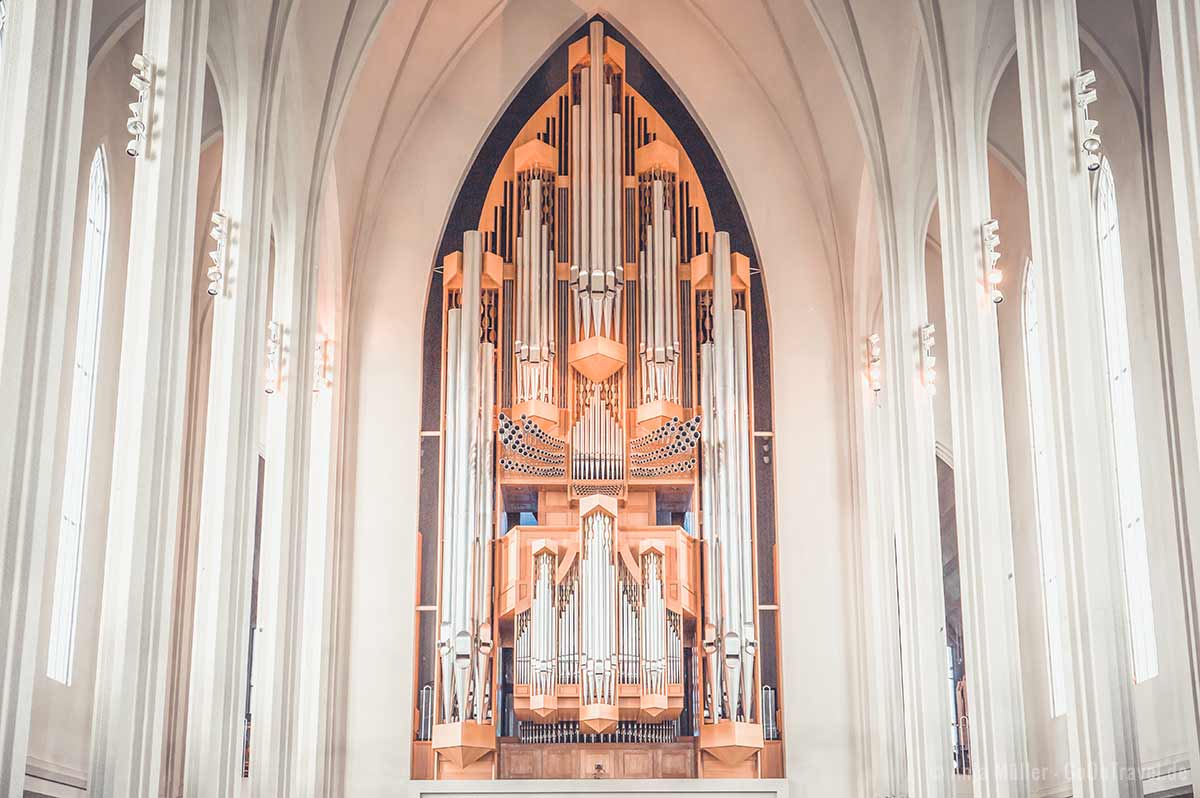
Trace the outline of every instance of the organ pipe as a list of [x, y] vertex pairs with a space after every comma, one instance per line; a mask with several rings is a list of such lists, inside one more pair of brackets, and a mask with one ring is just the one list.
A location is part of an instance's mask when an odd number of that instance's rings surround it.
[[615, 337], [620, 317], [620, 299], [624, 283], [624, 267], [620, 244], [621, 228], [622, 116], [612, 109], [621, 107], [620, 96], [616, 94], [615, 73], [605, 65], [603, 23], [594, 22], [589, 26], [588, 43], [589, 61], [579, 72], [578, 91], [572, 100], [572, 218], [575, 222], [570, 273], [576, 320], [576, 337], [581, 340], [594, 335]]
[[753, 709], [754, 662], [757, 651], [750, 524], [748, 401], [745, 311], [733, 311], [729, 234], [720, 232], [716, 236], [713, 263], [714, 292], [712, 341], [701, 346], [701, 378], [704, 396], [702, 487], [704, 491], [705, 531], [709, 568], [706, 602], [705, 648], [709, 660], [710, 700], [714, 719], [751, 720]]
[[445, 468], [441, 611], [438, 647], [441, 666], [442, 720], [483, 720], [487, 713], [487, 687], [492, 649], [491, 621], [492, 457], [492, 418], [494, 375], [494, 344], [480, 341], [482, 245], [478, 231], [464, 233], [462, 307], [448, 311], [447, 439]]
[[535, 167], [527, 171], [518, 181], [522, 221], [522, 234], [518, 236], [516, 264], [518, 297], [514, 347], [517, 364], [517, 394], [519, 403], [534, 399], [550, 402], [554, 399], [553, 367], [556, 345], [554, 338], [555, 323], [552, 318], [555, 304], [552, 299], [556, 284], [555, 259], [550, 246], [550, 217], [546, 209], [553, 203], [554, 181], [553, 174]]

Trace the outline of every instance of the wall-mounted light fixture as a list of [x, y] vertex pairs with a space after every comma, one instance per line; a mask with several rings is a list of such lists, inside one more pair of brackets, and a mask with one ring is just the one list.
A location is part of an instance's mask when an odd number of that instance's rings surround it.
[[332, 355], [333, 341], [323, 337], [318, 337], [314, 347], [314, 374], [313, 391], [318, 392], [329, 388], [333, 385], [332, 366]]
[[921, 378], [927, 393], [931, 396], [937, 393], [937, 385], [936, 357], [934, 353], [935, 341], [934, 337], [936, 329], [932, 323], [921, 326], [919, 333], [921, 360]]
[[275, 321], [269, 321], [267, 328], [266, 355], [266, 369], [264, 390], [268, 394], [275, 394], [279, 389], [281, 377], [282, 327], [280, 323]]
[[1090, 171], [1098, 170], [1101, 162], [1101, 139], [1097, 131], [1099, 122], [1089, 118], [1089, 106], [1097, 100], [1097, 92], [1093, 85], [1096, 79], [1095, 72], [1091, 70], [1084, 70], [1074, 76], [1073, 85], [1076, 131], [1078, 142], [1080, 160], [1083, 167]]
[[223, 211], [217, 211], [212, 215], [210, 236], [215, 242], [215, 249], [208, 253], [210, 264], [207, 270], [207, 276], [208, 282], [207, 293], [212, 296], [216, 296], [220, 291], [225, 274], [227, 259], [227, 248], [229, 232], [229, 222], [228, 217]]
[[998, 233], [999, 223], [997, 219], [989, 219], [983, 223], [981, 232], [984, 261], [984, 287], [991, 301], [996, 304], [1003, 302], [1004, 296], [999, 286], [1003, 279], [1003, 273], [997, 264], [1001, 256], [998, 248], [1000, 241]]
[[129, 157], [138, 158], [143, 154], [148, 135], [149, 127], [148, 101], [150, 94], [153, 70], [152, 63], [148, 57], [142, 54], [135, 54], [132, 60], [134, 71], [129, 84], [139, 93], [135, 102], [129, 104], [131, 115], [127, 122], [127, 131], [132, 137], [127, 146], [126, 152]]
[[881, 364], [882, 356], [881, 340], [879, 334], [875, 333], [866, 338], [866, 353], [867, 357], [866, 368], [866, 375], [869, 386], [876, 395], [880, 393], [882, 386]]

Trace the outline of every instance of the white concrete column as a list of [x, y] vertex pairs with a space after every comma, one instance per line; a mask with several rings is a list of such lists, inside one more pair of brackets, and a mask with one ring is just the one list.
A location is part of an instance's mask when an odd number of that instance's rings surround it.
[[[226, 272], [213, 306], [212, 343], [199, 533], [196, 560], [196, 584], [184, 773], [186, 795], [231, 796], [242, 782], [243, 717], [245, 703], [255, 518], [260, 409], [263, 398], [266, 337], [266, 305], [270, 264], [271, 148], [262, 134], [257, 92], [244, 81], [235, 84], [240, 95], [227, 117], [222, 176], [221, 206], [230, 224]], [[268, 458], [267, 473], [278, 465]]]
[[92, 0], [24, 0], [10, 4], [0, 71], [3, 76], [4, 99], [0, 117], [0, 283], [0, 413], [0, 608], [0, 742], [0, 798], [16, 798], [23, 793], [32, 695], [37, 655], [47, 530], [58, 517], [49, 507], [62, 387], [64, 345], [86, 76]]
[[990, 16], [986, 7], [971, 3], [919, 0], [934, 114], [945, 317], [945, 347], [954, 452], [954, 484], [970, 726], [972, 787], [976, 798], [1014, 798], [1030, 794], [1019, 646], [1006, 447], [996, 310], [988, 289], [981, 227], [991, 217], [986, 154], [986, 112], [978, 94], [986, 88], [979, 72], [981, 52], [987, 52]]
[[864, 453], [863, 484], [860, 496], [862, 510], [861, 586], [866, 643], [864, 654], [867, 681], [864, 705], [864, 744], [867, 755], [867, 784], [870, 796], [900, 796], [906, 793], [905, 741], [900, 619], [897, 590], [895, 505], [890, 491], [889, 456], [886, 450], [888, 417], [881, 401], [865, 380], [861, 380], [859, 422]]
[[884, 407], [887, 417], [885, 473], [890, 474], [899, 594], [908, 795], [930, 798], [952, 794], [950, 691], [948, 687], [942, 557], [937, 496], [932, 402], [920, 377], [919, 329], [927, 322], [923, 257], [918, 246], [925, 236], [896, 223], [894, 210], [883, 203], [881, 234], [884, 330]]
[[188, 342], [194, 256], [199, 148], [209, 10], [209, 0], [147, 0], [143, 52], [154, 62], [148, 142], [136, 166], [116, 422], [116, 441], [108, 528], [90, 793], [105, 798], [155, 795], [159, 787], [162, 766], [169, 640], [174, 594], [173, 578], [178, 530]]
[[1110, 425], [1101, 289], [1097, 274], [1088, 174], [1081, 161], [1073, 111], [1073, 79], [1080, 69], [1076, 0], [1014, 0], [1033, 258], [1046, 280], [1040, 299], [1047, 349], [1046, 381], [1058, 515], [1051, 527], [1060, 530], [1063, 553], [1068, 672], [1068, 733], [1074, 798], [1141, 796], [1142, 790], [1132, 692], [1132, 678], [1121, 560], [1121, 533]]
[[[259, 618], [265, 629], [261, 637], [261, 657], [256, 656], [254, 704], [256, 765], [252, 765], [253, 795], [283, 798], [306, 793], [299, 787], [304, 781], [297, 749], [297, 731], [303, 714], [316, 707], [303, 705], [299, 699], [304, 637], [320, 630], [320, 621], [314, 629], [306, 628], [306, 605], [316, 598], [307, 591], [311, 424], [314, 395], [314, 328], [316, 281], [312, 226], [307, 226], [279, 241], [271, 317], [283, 325], [284, 379], [268, 404], [266, 440], [267, 477], [265, 486], [260, 579]], [[314, 533], [323, 533], [324, 524], [314, 524]], [[323, 562], [312, 565], [323, 574]]]
[[[1194, 458], [1200, 450], [1200, 8], [1194, 0], [1160, 0], [1157, 5], [1170, 164], [1171, 184], [1178, 252], [1174, 278], [1178, 285], [1183, 335], [1176, 347], [1177, 385], [1186, 385], [1181, 392], [1180, 412], [1189, 418], [1180, 426], [1183, 450]], [[1192, 721], [1190, 746], [1193, 784], [1200, 787], [1200, 517], [1200, 502], [1191, 496], [1192, 513], [1179, 541], [1181, 576], [1191, 682], [1189, 699]]]

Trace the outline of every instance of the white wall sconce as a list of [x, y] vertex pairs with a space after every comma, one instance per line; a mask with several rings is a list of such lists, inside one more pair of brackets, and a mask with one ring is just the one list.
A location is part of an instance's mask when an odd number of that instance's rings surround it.
[[223, 211], [217, 211], [212, 215], [210, 236], [215, 242], [215, 249], [208, 253], [210, 264], [207, 270], [207, 277], [208, 281], [207, 292], [210, 296], [216, 296], [220, 292], [225, 273], [227, 260], [227, 248], [229, 232], [229, 222], [228, 217]]
[[332, 368], [332, 355], [333, 341], [323, 337], [318, 337], [314, 347], [314, 371], [313, 392], [317, 392], [331, 388], [333, 383]]
[[268, 394], [273, 394], [277, 392], [280, 386], [281, 377], [282, 327], [280, 323], [275, 321], [269, 321], [267, 328], [266, 355], [266, 369], [264, 390]]
[[1095, 171], [1099, 169], [1101, 161], [1101, 139], [1097, 131], [1099, 122], [1089, 118], [1089, 106], [1097, 100], [1097, 92], [1093, 85], [1096, 79], [1094, 70], [1084, 70], [1074, 76], [1073, 83], [1076, 128], [1081, 164], [1089, 171]]
[[148, 103], [152, 81], [152, 64], [149, 58], [142, 54], [135, 54], [132, 60], [134, 71], [129, 84], [138, 92], [137, 100], [129, 105], [131, 115], [127, 122], [127, 131], [132, 137], [127, 146], [126, 152], [129, 157], [138, 158], [144, 153], [149, 128]]
[[877, 395], [881, 392], [882, 384], [881, 364], [882, 358], [882, 348], [879, 334], [875, 333], [866, 338], [866, 351], [867, 355], [866, 374], [868, 384], [872, 391]]
[[998, 234], [999, 222], [995, 219], [989, 219], [983, 223], [981, 233], [984, 258], [984, 288], [993, 304], [1000, 304], [1005, 298], [999, 286], [1003, 279], [1003, 272], [997, 265], [1001, 255], [998, 249], [1000, 239]]
[[934, 324], [926, 324], [920, 328], [919, 334], [921, 358], [921, 378], [928, 395], [933, 396], [937, 391], [937, 384], [936, 357], [934, 353], [935, 341], [934, 336], [936, 331]]

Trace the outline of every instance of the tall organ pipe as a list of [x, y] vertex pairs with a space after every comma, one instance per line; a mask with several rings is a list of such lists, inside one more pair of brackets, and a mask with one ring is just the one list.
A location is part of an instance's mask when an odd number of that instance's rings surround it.
[[[750, 720], [754, 708], [754, 662], [757, 649], [751, 551], [747, 366], [745, 312], [733, 312], [730, 247], [727, 233], [717, 233], [713, 258], [714, 283], [713, 342], [702, 346], [702, 379], [709, 384], [705, 388], [705, 418], [702, 427], [705, 443], [703, 484], [711, 496], [704, 509], [711, 549], [719, 576], [719, 595], [714, 597], [720, 610], [710, 643], [718, 645], [724, 661], [721, 685], [726, 712], [731, 719]], [[715, 674], [717, 668], [710, 646], [710, 665]]]
[[619, 103], [612, 71], [605, 64], [603, 23], [593, 21], [588, 32], [588, 65], [581, 68], [578, 76], [577, 103], [572, 106], [572, 193], [573, 251], [571, 257], [571, 284], [576, 313], [576, 337], [580, 339], [596, 335], [616, 337], [620, 297], [624, 278], [624, 265], [620, 245], [622, 150], [623, 127], [621, 114], [612, 111]]
[[483, 720], [486, 715], [486, 683], [491, 651], [490, 608], [490, 579], [492, 444], [491, 421], [494, 360], [492, 344], [479, 344], [482, 258], [482, 243], [479, 231], [468, 231], [463, 237], [463, 271], [460, 308], [448, 311], [448, 395], [446, 427], [445, 506], [442, 535], [442, 621], [437, 644], [442, 672], [442, 721]]

